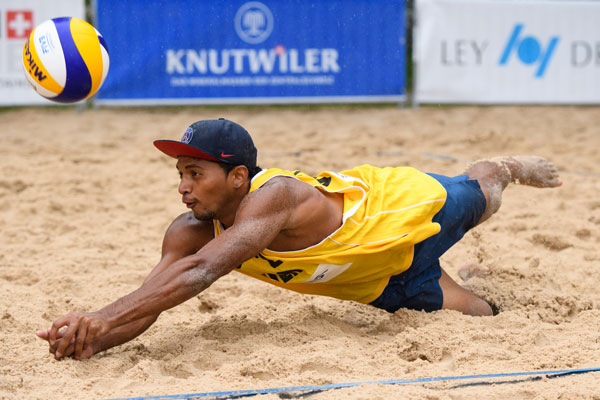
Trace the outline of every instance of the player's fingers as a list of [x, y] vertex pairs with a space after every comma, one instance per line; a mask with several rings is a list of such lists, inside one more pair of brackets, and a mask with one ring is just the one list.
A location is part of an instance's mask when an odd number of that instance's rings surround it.
[[[75, 345], [73, 344], [69, 344], [63, 354], [63, 358], [66, 357], [72, 356], [75, 350]], [[49, 353], [55, 355], [56, 351], [56, 345], [53, 349], [53, 347], [49, 347]]]
[[63, 326], [67, 326], [69, 324], [67, 316], [65, 316], [54, 321], [49, 331], [48, 339], [51, 346], [54, 346], [57, 338], [61, 338], [58, 335], [59, 331]]
[[84, 348], [84, 344], [85, 344], [87, 340], [88, 332], [89, 320], [84, 317], [80, 323], [76, 336], [75, 345], [75, 359], [79, 359], [81, 355]]
[[71, 339], [78, 329], [80, 324], [80, 319], [72, 320], [63, 334], [63, 337], [58, 341], [58, 345], [56, 349], [55, 356], [57, 358], [63, 357], [65, 351], [68, 346], [71, 342]]
[[[73, 344], [69, 344], [63, 353], [63, 358], [71, 356], [74, 352], [75, 348], [75, 345]], [[55, 354], [56, 353], [56, 349], [53, 350], [51, 347], [49, 351], [51, 354]]]
[[62, 358], [71, 357], [75, 356], [74, 355], [75, 349], [75, 345], [70, 343], [64, 351]]
[[[68, 326], [66, 327], [62, 327], [57, 333], [56, 339], [57, 339], [54, 345], [50, 345], [50, 352], [54, 354], [56, 353], [60, 340], [65, 334], [68, 328]], [[74, 334], [69, 341], [69, 345], [73, 344], [73, 349], [76, 338]], [[49, 337], [50, 328], [48, 330], [48, 335]], [[64, 353], [63, 356], [65, 356]]]
[[[63, 336], [64, 333], [66, 329], [64, 326], [60, 331], [57, 332], [56, 336], [56, 340], [54, 344], [49, 344], [51, 350], [49, 351], [54, 354], [55, 353], [58, 346], [60, 340]], [[48, 340], [49, 342], [50, 329], [49, 327], [48, 332]]]
[[50, 329], [45, 329], [41, 330], [38, 330], [36, 333], [37, 337], [47, 341], [49, 340], [49, 333]]
[[75, 346], [74, 344], [70, 344], [65, 351], [63, 355], [63, 357], [69, 357], [73, 356], [73, 355], [75, 351]]
[[[36, 335], [40, 338], [48, 341], [50, 336], [50, 332], [51, 328], [47, 328], [46, 330], [38, 330], [36, 333]], [[58, 333], [57, 331], [57, 337], [55, 338], [59, 339], [62, 337], [62, 333], [60, 330]]]
[[101, 319], [95, 319], [90, 323], [85, 341], [84, 351], [87, 347], [92, 345], [93, 340], [105, 334], [103, 322]]
[[95, 338], [95, 334], [90, 333], [89, 330], [85, 340], [84, 346], [82, 350], [86, 350], [91, 344], [94, 338]]

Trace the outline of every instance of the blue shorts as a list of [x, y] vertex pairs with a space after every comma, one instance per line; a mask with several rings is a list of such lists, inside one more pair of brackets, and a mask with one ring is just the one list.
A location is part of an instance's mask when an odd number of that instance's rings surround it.
[[393, 313], [401, 308], [430, 311], [442, 309], [443, 295], [438, 281], [441, 276], [439, 257], [462, 238], [466, 232], [477, 224], [486, 209], [486, 201], [477, 180], [471, 180], [465, 175], [450, 177], [433, 174], [429, 174], [441, 183], [447, 193], [447, 199], [441, 210], [434, 216], [433, 221], [439, 223], [442, 230], [437, 234], [415, 245], [413, 261], [409, 269], [402, 273], [391, 277], [388, 284], [380, 296], [369, 304]]

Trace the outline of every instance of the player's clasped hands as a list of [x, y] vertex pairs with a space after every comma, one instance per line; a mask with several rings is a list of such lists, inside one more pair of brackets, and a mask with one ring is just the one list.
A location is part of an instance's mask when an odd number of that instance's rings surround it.
[[56, 360], [66, 357], [73, 357], [76, 359], [83, 359], [91, 357], [94, 353], [94, 342], [108, 332], [110, 328], [107, 320], [98, 313], [90, 313], [72, 312], [54, 321], [51, 327], [46, 330], [37, 331], [37, 336], [48, 341], [50, 347], [49, 350], [54, 355]]

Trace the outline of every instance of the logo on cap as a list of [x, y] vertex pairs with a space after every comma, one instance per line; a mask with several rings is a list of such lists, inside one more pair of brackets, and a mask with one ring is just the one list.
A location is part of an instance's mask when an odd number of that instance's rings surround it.
[[181, 139], [181, 142], [185, 144], [189, 144], [192, 139], [193, 135], [193, 129], [190, 127], [188, 127], [184, 133]]

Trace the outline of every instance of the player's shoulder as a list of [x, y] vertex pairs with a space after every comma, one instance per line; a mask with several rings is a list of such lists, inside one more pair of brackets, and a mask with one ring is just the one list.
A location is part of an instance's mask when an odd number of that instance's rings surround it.
[[201, 221], [195, 218], [191, 211], [182, 214], [175, 218], [170, 225], [165, 233], [164, 244], [168, 246], [172, 246], [189, 248], [192, 251], [196, 251], [203, 246], [214, 237], [214, 226], [212, 221]]
[[288, 213], [293, 216], [296, 210], [316, 196], [316, 189], [307, 183], [299, 180], [293, 177], [283, 176], [275, 176], [270, 179], [248, 194], [242, 203], [238, 212], [238, 217], [245, 217], [254, 218], [257, 216], [273, 215], [283, 213]]
[[282, 176], [275, 176], [266, 181], [259, 187], [254, 190], [254, 195], [257, 199], [270, 201], [279, 203], [286, 200], [293, 202], [296, 202], [308, 196], [312, 191], [317, 190], [311, 186], [311, 185], [292, 176], [280, 175]]
[[292, 176], [284, 175], [279, 175], [273, 177], [269, 179], [260, 186], [257, 190], [284, 191], [290, 191], [292, 192], [304, 190], [312, 188], [312, 186], [307, 183], [296, 178]]
[[214, 233], [213, 221], [201, 221], [194, 217], [193, 213], [190, 211], [182, 214], [175, 218], [172, 222], [167, 230], [167, 233], [181, 233], [185, 232], [201, 234], [205, 232]]

